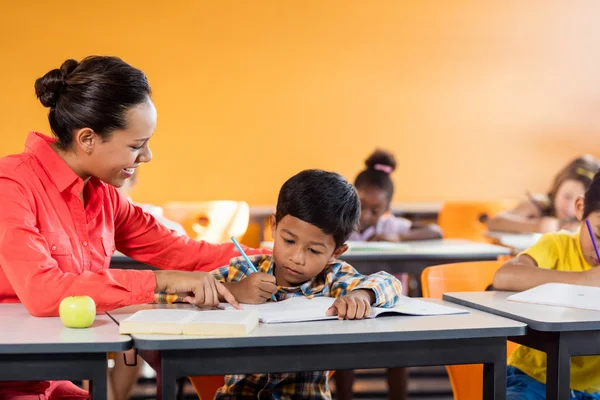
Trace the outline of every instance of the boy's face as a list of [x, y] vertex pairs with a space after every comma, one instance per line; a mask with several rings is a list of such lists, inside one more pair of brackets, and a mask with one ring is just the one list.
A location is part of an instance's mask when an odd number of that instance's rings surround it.
[[348, 245], [343, 245], [336, 249], [333, 236], [325, 233], [316, 226], [289, 215], [284, 216], [277, 225], [275, 215], [271, 214], [270, 221], [274, 241], [273, 254], [275, 265], [275, 275], [278, 286], [289, 287], [298, 286], [313, 278], [323, 271], [327, 265], [346, 251]]
[[[582, 220], [584, 205], [583, 197], [579, 197], [575, 203], [575, 207], [577, 219], [581, 221], [580, 234], [580, 243], [582, 253], [589, 265], [596, 267], [600, 262], [597, 257], [585, 220]], [[592, 230], [594, 232], [596, 244], [600, 245], [600, 211], [593, 211], [587, 218], [590, 222]]]

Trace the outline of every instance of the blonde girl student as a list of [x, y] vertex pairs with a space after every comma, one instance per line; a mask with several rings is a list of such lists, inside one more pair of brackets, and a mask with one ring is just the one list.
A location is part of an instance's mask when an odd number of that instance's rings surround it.
[[600, 169], [599, 161], [591, 155], [584, 155], [573, 160], [558, 173], [549, 192], [544, 195], [533, 195], [527, 194], [528, 198], [513, 209], [499, 214], [487, 222], [488, 230], [499, 232], [528, 233], [541, 232], [539, 233], [555, 232], [562, 229], [573, 230], [578, 226], [575, 216], [574, 202], [577, 197], [582, 196], [591, 183], [595, 173]]

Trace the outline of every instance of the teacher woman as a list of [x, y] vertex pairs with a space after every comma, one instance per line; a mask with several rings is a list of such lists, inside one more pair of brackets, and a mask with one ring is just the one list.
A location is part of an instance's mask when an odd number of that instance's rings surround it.
[[[129, 305], [153, 302], [156, 292], [189, 293], [186, 301], [198, 305], [215, 305], [220, 299], [238, 305], [229, 291], [206, 271], [228, 263], [237, 253], [232, 244], [218, 245], [195, 241], [186, 236], [180, 236], [159, 224], [153, 217], [132, 204], [115, 190], [133, 175], [138, 166], [152, 160], [149, 142], [155, 130], [157, 113], [150, 96], [151, 89], [143, 72], [114, 57], [92, 56], [80, 61], [70, 60], [35, 81], [35, 92], [42, 104], [50, 109], [48, 119], [55, 139], [36, 132], [28, 134], [24, 153], [0, 158], [0, 303], [22, 303], [33, 316], [57, 316], [59, 304], [66, 296], [86, 295], [93, 298], [99, 312]], [[64, 381], [46, 382], [0, 382], [0, 398], [47, 399], [87, 397], [87, 393]], [[115, 249], [136, 260], [163, 269], [158, 271], [108, 269]]]

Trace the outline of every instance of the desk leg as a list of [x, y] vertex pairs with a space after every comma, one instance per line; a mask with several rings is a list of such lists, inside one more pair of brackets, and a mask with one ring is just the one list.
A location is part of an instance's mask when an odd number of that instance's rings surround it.
[[96, 369], [93, 374], [90, 380], [89, 385], [90, 386], [89, 390], [90, 396], [92, 400], [102, 400], [107, 399], [108, 395], [107, 380], [107, 371], [108, 367], [106, 362], [102, 362]]
[[553, 400], [568, 399], [570, 395], [570, 364], [571, 360], [568, 347], [565, 343], [565, 340], [559, 335], [558, 339], [549, 344], [547, 352], [547, 373], [546, 400]]
[[501, 344], [494, 347], [495, 361], [488, 363], [484, 363], [483, 370], [483, 400], [506, 400], [506, 340], [503, 340]]
[[157, 373], [157, 400], [176, 400], [177, 394], [177, 378], [175, 371], [175, 364], [165, 359], [163, 354], [160, 364], [160, 368], [156, 371]]

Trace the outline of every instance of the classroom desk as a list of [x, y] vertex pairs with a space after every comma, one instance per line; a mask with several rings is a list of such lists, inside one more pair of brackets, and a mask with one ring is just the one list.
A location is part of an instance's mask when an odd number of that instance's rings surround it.
[[520, 234], [514, 233], [492, 232], [488, 232], [485, 236], [495, 240], [499, 244], [511, 248], [515, 253], [519, 253], [527, 249], [535, 244], [542, 235], [543, 234], [537, 233], [532, 233]]
[[[480, 242], [474, 242], [457, 239], [446, 239], [444, 240], [414, 241], [403, 243], [367, 242], [361, 243], [359, 248], [352, 249], [352, 243], [349, 250], [339, 258], [346, 261], [363, 274], [368, 275], [382, 270], [392, 274], [409, 273], [413, 275], [413, 283], [409, 285], [409, 292], [411, 296], [421, 296], [420, 281], [420, 276], [423, 270], [430, 266], [458, 262], [496, 260], [500, 255], [511, 255], [511, 248]], [[111, 261], [111, 268], [126, 269], [156, 269], [120, 254], [114, 254]], [[272, 247], [272, 242], [262, 242], [262, 247]]]
[[[424, 220], [428, 221], [431, 220], [436, 221], [442, 205], [441, 203], [428, 203], [406, 202], [404, 203], [391, 204], [391, 212], [396, 216], [406, 218], [415, 221]], [[275, 205], [257, 205], [249, 207], [250, 215], [250, 221], [258, 224], [260, 231], [260, 241], [264, 240], [264, 230], [266, 225], [267, 217], [271, 214], [275, 212]]]
[[82, 380], [89, 379], [91, 385], [90, 392], [93, 399], [107, 399], [107, 353], [128, 350], [133, 346], [130, 336], [119, 335], [117, 326], [109, 316], [103, 313], [98, 314], [92, 326], [86, 329], [75, 329], [65, 328], [59, 317], [43, 318], [32, 317], [22, 304], [0, 304], [0, 381], [39, 380]]
[[[419, 276], [424, 269], [429, 266], [449, 263], [475, 261], [496, 260], [498, 256], [510, 254], [510, 249], [505, 247], [481, 242], [475, 242], [457, 239], [445, 239], [441, 240], [415, 241], [400, 243], [372, 242], [365, 242], [361, 243], [349, 242], [349, 250], [339, 258], [350, 264], [363, 274], [371, 274], [383, 270], [390, 273], [410, 273]], [[272, 242], [262, 242], [261, 247], [272, 248]]]
[[551, 400], [568, 399], [570, 391], [570, 360], [572, 356], [600, 354], [600, 312], [561, 307], [557, 307], [507, 301], [506, 298], [514, 292], [467, 292], [463, 293], [444, 293], [444, 299], [448, 301], [522, 322], [528, 324], [528, 331], [526, 336], [508, 338], [513, 341], [547, 353], [547, 378], [546, 399]]
[[[247, 337], [188, 337], [180, 335], [132, 335], [134, 346], [145, 360], [157, 368], [159, 391], [163, 400], [175, 399], [176, 379], [186, 376], [317, 370], [400, 367], [479, 363], [484, 363], [484, 399], [505, 400], [506, 360], [506, 337], [526, 334], [526, 324], [474, 310], [468, 314], [427, 317], [385, 317], [371, 320], [349, 321], [328, 321], [282, 324], [261, 324]], [[174, 307], [162, 305], [128, 306], [109, 313], [116, 321], [120, 321], [138, 310], [154, 307]], [[426, 301], [441, 302], [441, 300], [427, 299]]]
[[[501, 255], [509, 255], [512, 251], [506, 247], [480, 242], [474, 242], [457, 239], [446, 239], [442, 240], [416, 241], [396, 244], [363, 242], [359, 248], [352, 250], [352, 247], [339, 258], [353, 265], [360, 273], [369, 274], [382, 270], [392, 273], [411, 273], [418, 276], [428, 266], [457, 262], [495, 260]], [[146, 265], [121, 254], [116, 253], [111, 257], [111, 268], [126, 269], [154, 269], [153, 267]], [[264, 242], [260, 245], [267, 248], [272, 247], [272, 242]]]

